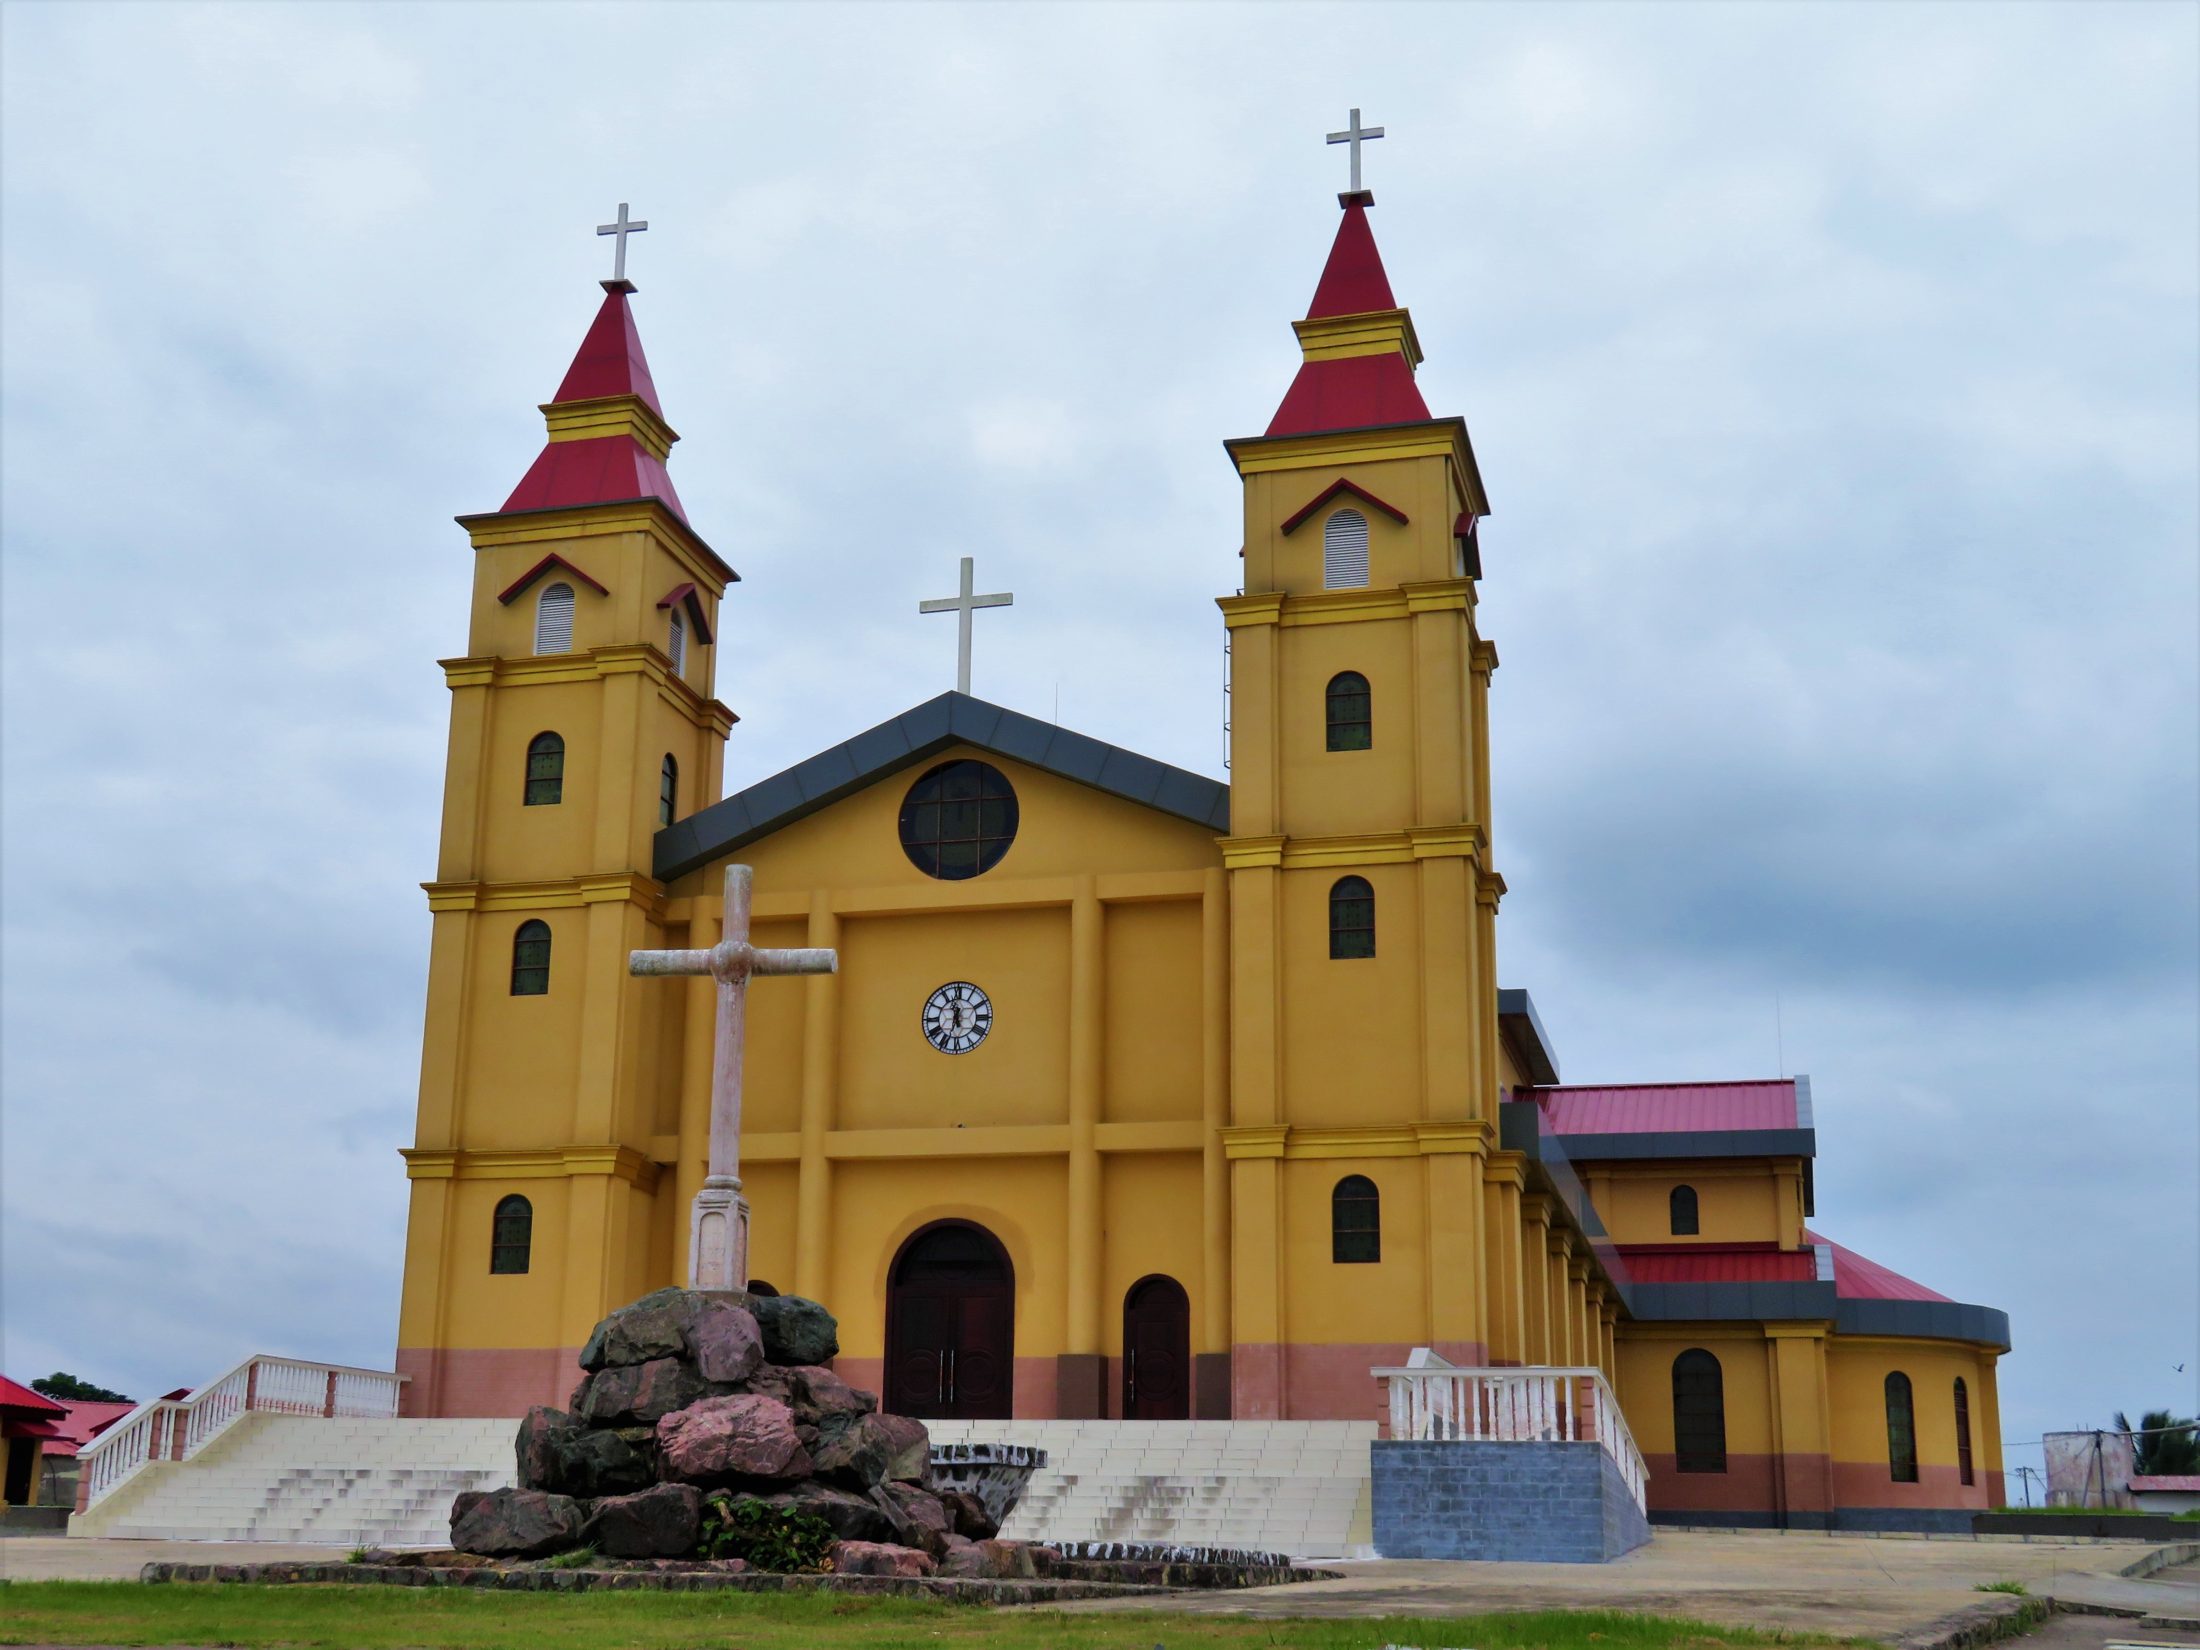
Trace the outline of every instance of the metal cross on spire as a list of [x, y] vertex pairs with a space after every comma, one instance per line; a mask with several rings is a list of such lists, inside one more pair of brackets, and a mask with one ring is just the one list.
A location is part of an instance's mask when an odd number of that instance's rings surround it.
[[1360, 123], [1360, 109], [1352, 108], [1346, 130], [1327, 134], [1327, 143], [1331, 145], [1346, 143], [1350, 145], [1350, 193], [1363, 192], [1362, 175], [1362, 142], [1381, 138], [1385, 135], [1383, 127], [1362, 127]]
[[971, 691], [972, 615], [975, 609], [1012, 605], [1013, 597], [1009, 592], [974, 596], [973, 557], [960, 557], [960, 594], [956, 597], [920, 601], [920, 614], [959, 613], [958, 668], [957, 691], [966, 695]]
[[620, 202], [618, 209], [618, 216], [615, 222], [598, 226], [596, 232], [599, 236], [616, 235], [614, 281], [625, 282], [625, 262], [627, 251], [627, 237], [632, 233], [647, 231], [649, 227], [647, 220], [630, 220], [628, 216], [628, 203]]
[[748, 1205], [742, 1195], [739, 1168], [746, 987], [752, 976], [837, 973], [837, 952], [829, 948], [758, 949], [749, 942], [753, 876], [750, 866], [727, 866], [720, 943], [708, 949], [631, 951], [628, 969], [633, 976], [709, 976], [717, 982], [717, 994], [706, 1176], [692, 1207], [688, 1286], [702, 1290], [739, 1290], [747, 1288]]

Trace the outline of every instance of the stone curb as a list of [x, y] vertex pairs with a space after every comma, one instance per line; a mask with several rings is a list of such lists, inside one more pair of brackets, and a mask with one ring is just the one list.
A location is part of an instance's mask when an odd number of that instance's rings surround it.
[[2030, 1596], [2000, 1595], [1968, 1606], [1887, 1641], [1893, 1650], [1967, 1650], [2028, 1632], [2060, 1607], [2052, 1600]]
[[146, 1563], [139, 1578], [145, 1583], [353, 1584], [416, 1587], [462, 1587], [520, 1591], [579, 1592], [603, 1590], [697, 1592], [732, 1591], [763, 1593], [826, 1591], [852, 1594], [942, 1598], [975, 1605], [1043, 1604], [1083, 1599], [1164, 1595], [1172, 1589], [1152, 1585], [1076, 1580], [860, 1576], [699, 1571], [667, 1572], [554, 1569], [435, 1568], [324, 1563], [237, 1565], [158, 1561]]

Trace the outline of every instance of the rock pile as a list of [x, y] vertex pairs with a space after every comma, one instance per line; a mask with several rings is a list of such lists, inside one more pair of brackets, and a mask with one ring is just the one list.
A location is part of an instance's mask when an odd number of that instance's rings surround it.
[[817, 1557], [841, 1574], [1013, 1578], [1051, 1574], [1057, 1557], [1051, 1549], [997, 1539], [999, 1519], [977, 1495], [928, 1481], [929, 1435], [916, 1419], [882, 1414], [875, 1395], [846, 1385], [826, 1364], [838, 1351], [836, 1322], [820, 1304], [801, 1299], [663, 1289], [599, 1323], [580, 1357], [585, 1376], [564, 1411], [538, 1405], [522, 1421], [516, 1443], [519, 1488], [461, 1494], [452, 1505], [451, 1546], [459, 1552], [500, 1559], [537, 1559], [586, 1547], [621, 1560], [710, 1557], [708, 1532], [726, 1523], [720, 1503], [750, 1502], [808, 1517], [782, 1520], [794, 1540], [752, 1550], [748, 1562], [767, 1568], [815, 1567]]

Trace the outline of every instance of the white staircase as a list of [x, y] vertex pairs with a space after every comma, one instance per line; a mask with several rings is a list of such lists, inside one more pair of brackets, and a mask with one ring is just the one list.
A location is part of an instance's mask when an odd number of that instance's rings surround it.
[[500, 1488], [515, 1482], [515, 1419], [429, 1419], [306, 1416], [255, 1411], [237, 1415], [215, 1438], [183, 1460], [152, 1459], [71, 1521], [70, 1535], [180, 1540], [257, 1541], [306, 1544], [439, 1546], [447, 1544], [451, 1501], [463, 1490]]
[[990, 1442], [1035, 1445], [1049, 1451], [1049, 1465], [1039, 1471], [1003, 1533], [1021, 1539], [1159, 1542], [1278, 1551], [1297, 1557], [1340, 1557], [1371, 1553], [1372, 1532], [1369, 1446], [1377, 1435], [1377, 1423], [1334, 1421], [1033, 1421], [927, 1422], [934, 1443]]

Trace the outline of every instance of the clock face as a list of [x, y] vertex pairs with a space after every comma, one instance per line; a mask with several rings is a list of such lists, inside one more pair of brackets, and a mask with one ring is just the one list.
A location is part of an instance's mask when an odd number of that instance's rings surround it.
[[928, 1041], [939, 1051], [950, 1054], [966, 1053], [983, 1041], [992, 1026], [993, 1008], [986, 994], [973, 984], [957, 981], [941, 986], [927, 999], [922, 1016], [923, 1031]]

